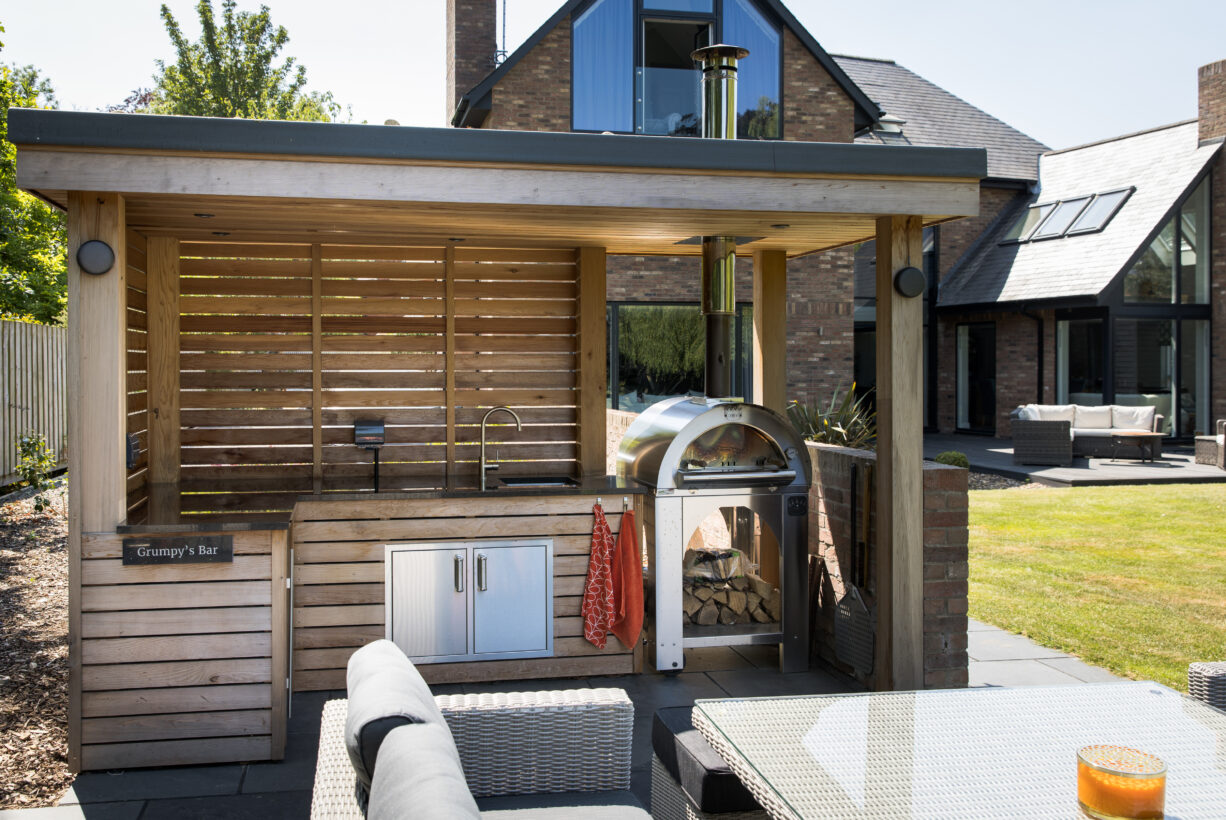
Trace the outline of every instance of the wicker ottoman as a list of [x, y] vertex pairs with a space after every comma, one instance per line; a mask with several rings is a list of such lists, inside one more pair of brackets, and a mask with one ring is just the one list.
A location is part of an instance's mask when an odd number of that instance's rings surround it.
[[765, 820], [769, 817], [718, 754], [693, 727], [690, 719], [691, 707], [676, 707], [658, 710], [653, 721], [652, 735], [653, 755], [652, 761], [651, 816], [657, 820]]
[[1198, 464], [1217, 466], [1218, 460], [1218, 446], [1215, 436], [1195, 436], [1194, 462]]
[[1215, 708], [1226, 711], [1226, 662], [1199, 662], [1190, 665], [1188, 671], [1189, 694]]

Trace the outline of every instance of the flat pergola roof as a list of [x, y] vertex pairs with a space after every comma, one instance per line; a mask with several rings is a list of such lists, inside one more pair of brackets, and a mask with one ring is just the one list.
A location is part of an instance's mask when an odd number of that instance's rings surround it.
[[70, 190], [118, 192], [125, 196], [129, 226], [147, 235], [199, 239], [348, 243], [429, 242], [459, 238], [471, 243], [521, 246], [602, 245], [612, 254], [690, 255], [702, 252], [692, 237], [717, 234], [754, 238], [739, 250], [780, 250], [793, 257], [874, 238], [878, 216], [919, 215], [927, 225], [978, 213], [979, 181], [987, 171], [985, 150], [770, 141], [725, 141], [636, 136], [260, 121], [9, 109], [9, 139], [18, 146], [18, 185], [63, 208]]

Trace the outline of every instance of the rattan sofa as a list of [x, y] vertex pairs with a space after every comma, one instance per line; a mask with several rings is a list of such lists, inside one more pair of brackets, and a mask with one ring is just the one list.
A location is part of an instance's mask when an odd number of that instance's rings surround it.
[[[1031, 405], [1018, 406], [1011, 414], [1010, 425], [1013, 442], [1013, 464], [1070, 466], [1075, 457], [1106, 457], [1112, 455], [1113, 434], [1122, 431], [1161, 432], [1165, 418], [1151, 406], [1109, 405], [1091, 406], [1071, 405]], [[1155, 459], [1161, 456], [1161, 442], [1152, 442], [1151, 454]]]
[[[629, 791], [634, 707], [622, 689], [581, 689], [573, 690], [434, 696], [432, 712], [443, 719], [407, 720], [385, 732], [377, 748], [377, 768], [372, 758], [370, 789], [364, 787], [355, 770], [350, 700], [330, 700], [323, 707], [311, 813], [313, 820], [352, 820], [369, 816], [374, 820], [390, 817], [444, 818], [482, 817], [497, 818], [584, 818], [588, 820], [646, 820], [649, 816]], [[355, 695], [351, 662], [349, 694]], [[433, 733], [433, 746], [426, 742], [426, 731]]]

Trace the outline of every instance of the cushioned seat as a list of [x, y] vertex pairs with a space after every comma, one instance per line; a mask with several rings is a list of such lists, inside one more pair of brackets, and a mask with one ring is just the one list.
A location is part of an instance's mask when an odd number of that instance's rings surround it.
[[692, 802], [700, 811], [709, 813], [742, 812], [760, 810], [760, 806], [720, 756], [695, 729], [691, 721], [691, 706], [659, 709], [654, 716], [652, 732], [652, 745], [656, 756]]

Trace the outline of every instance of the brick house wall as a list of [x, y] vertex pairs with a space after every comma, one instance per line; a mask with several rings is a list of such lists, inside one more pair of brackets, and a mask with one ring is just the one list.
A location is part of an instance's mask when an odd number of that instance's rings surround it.
[[[1211, 292], [1211, 420], [1226, 418], [1226, 150], [1218, 156], [1211, 171], [1211, 268], [1210, 272]], [[1198, 72], [1198, 92], [1199, 137], [1202, 142], [1226, 139], [1226, 59], [1201, 67]]]
[[491, 110], [484, 127], [492, 129], [562, 132], [571, 130], [571, 21], [568, 16], [540, 41], [535, 48], [514, 66], [493, 89]]
[[789, 30], [784, 32], [782, 89], [783, 111], [783, 139], [790, 140], [824, 142], [851, 142], [854, 134], [854, 107], [852, 101], [794, 34]]
[[446, 0], [446, 102], [448, 108], [445, 121], [449, 121], [461, 96], [485, 77], [496, 66], [496, 19], [495, 0]]
[[[924, 688], [962, 688], [968, 684], [967, 627], [968, 556], [968, 513], [967, 470], [926, 462], [923, 475], [924, 511], [924, 616]], [[814, 655], [852, 676], [855, 672], [836, 657], [834, 638], [834, 607], [845, 593], [844, 568], [848, 566], [854, 536], [850, 514], [850, 475], [853, 462], [862, 474], [876, 463], [876, 452], [810, 443], [809, 453], [813, 466], [813, 483], [810, 490], [810, 553], [817, 561], [816, 598], [810, 601], [816, 612], [812, 636]], [[870, 510], [869, 562], [862, 597], [872, 613], [876, 603], [876, 510]], [[870, 688], [875, 688], [876, 675], [858, 676]]]

